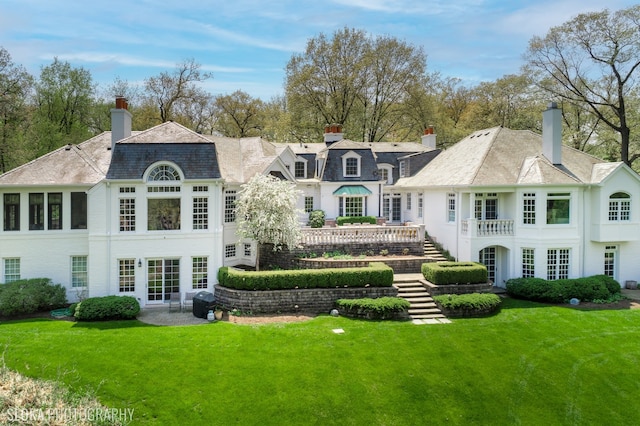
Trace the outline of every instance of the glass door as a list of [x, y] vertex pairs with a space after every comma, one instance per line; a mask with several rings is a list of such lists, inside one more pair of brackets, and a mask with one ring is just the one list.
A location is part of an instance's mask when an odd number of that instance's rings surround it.
[[176, 292], [180, 292], [180, 282], [179, 259], [149, 259], [147, 262], [147, 276], [148, 302], [166, 302], [170, 300], [170, 294]]

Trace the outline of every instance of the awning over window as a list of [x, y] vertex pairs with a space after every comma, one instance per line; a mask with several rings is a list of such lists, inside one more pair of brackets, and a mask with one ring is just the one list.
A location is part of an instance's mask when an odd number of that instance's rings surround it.
[[343, 185], [335, 191], [334, 190], [333, 195], [338, 196], [365, 196], [373, 194], [369, 189], [361, 185]]

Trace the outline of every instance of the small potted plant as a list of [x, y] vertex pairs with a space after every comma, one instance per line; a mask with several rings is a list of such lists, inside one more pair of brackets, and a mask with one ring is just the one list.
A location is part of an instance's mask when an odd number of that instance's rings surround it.
[[219, 306], [215, 306], [214, 311], [214, 315], [216, 320], [221, 320], [223, 317], [223, 311], [221, 307]]

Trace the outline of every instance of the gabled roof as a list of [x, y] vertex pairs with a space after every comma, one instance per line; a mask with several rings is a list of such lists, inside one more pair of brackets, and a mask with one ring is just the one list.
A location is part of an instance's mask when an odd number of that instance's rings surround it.
[[475, 132], [443, 152], [425, 166], [422, 170], [412, 177], [400, 179], [396, 185], [406, 187], [427, 186], [493, 186], [527, 184], [552, 184], [595, 183], [592, 177], [594, 166], [605, 162], [585, 153], [566, 146], [562, 146], [562, 165], [553, 165], [542, 154], [542, 136], [527, 130], [512, 130], [500, 127], [496, 127]]
[[32, 161], [0, 175], [0, 185], [93, 185], [104, 179], [111, 159], [111, 132], [105, 132], [77, 145], [69, 145], [62, 147]]

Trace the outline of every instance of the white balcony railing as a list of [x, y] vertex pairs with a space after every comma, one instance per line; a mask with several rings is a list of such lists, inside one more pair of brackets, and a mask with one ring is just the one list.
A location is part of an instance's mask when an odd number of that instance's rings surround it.
[[325, 244], [355, 243], [406, 242], [419, 242], [424, 240], [424, 225], [392, 226], [362, 225], [356, 226], [347, 226], [316, 228], [302, 228], [302, 243], [306, 245]]
[[467, 220], [463, 220], [461, 224], [461, 234], [473, 237], [500, 236], [514, 236], [514, 220], [510, 219], [482, 220], [469, 219]]

